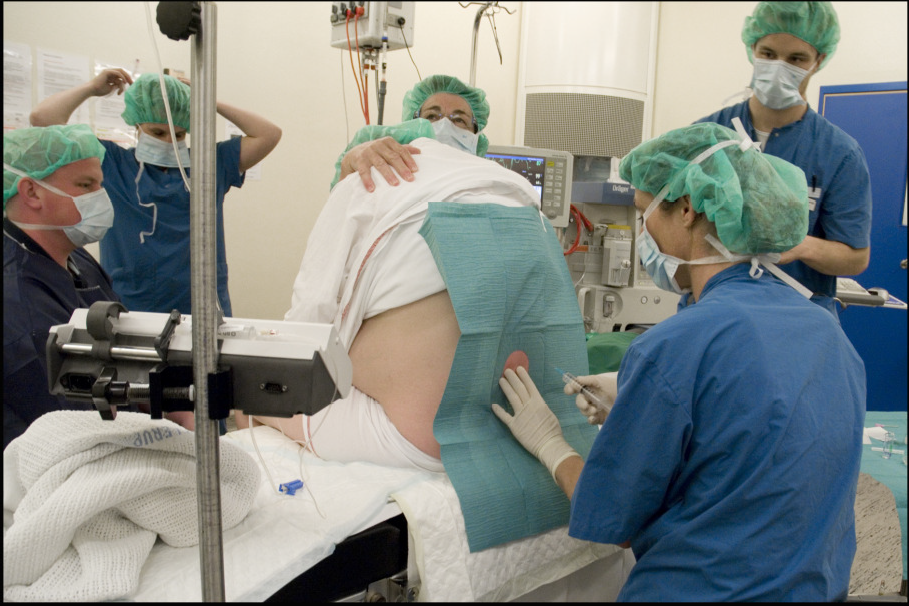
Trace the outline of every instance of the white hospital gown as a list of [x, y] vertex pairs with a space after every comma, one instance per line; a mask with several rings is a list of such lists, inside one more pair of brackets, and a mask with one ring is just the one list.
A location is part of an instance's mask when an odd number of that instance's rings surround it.
[[[293, 292], [292, 305], [284, 320], [334, 324], [345, 347], [349, 349], [363, 321], [387, 310], [406, 305], [446, 289], [428, 246], [418, 232], [431, 202], [491, 203], [514, 207], [540, 206], [538, 194], [525, 178], [493, 162], [454, 149], [431, 139], [422, 138], [410, 143], [422, 150], [413, 156], [419, 167], [413, 182], [402, 181], [398, 186], [389, 186], [374, 168], [375, 192], [367, 192], [356, 172], [335, 186], [310, 235]], [[303, 420], [306, 436], [317, 430], [312, 449], [323, 458], [334, 460], [370, 460], [377, 463], [442, 471], [441, 461], [427, 455], [404, 439], [384, 414], [379, 403], [353, 388], [350, 396]], [[358, 445], [356, 451], [345, 445]]]

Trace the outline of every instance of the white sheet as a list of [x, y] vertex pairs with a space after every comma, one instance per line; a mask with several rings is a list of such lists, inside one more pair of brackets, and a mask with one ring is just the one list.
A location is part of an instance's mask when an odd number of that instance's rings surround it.
[[[445, 475], [362, 463], [323, 462], [306, 452], [304, 476], [326, 518], [319, 516], [310, 494], [300, 490], [294, 497], [275, 495], [266, 473], [252, 512], [240, 525], [224, 533], [225, 594], [228, 601], [261, 601], [333, 552], [335, 543], [394, 514], [387, 502], [392, 495], [407, 519], [410, 536], [409, 577], [421, 579], [419, 601], [509, 600], [582, 568], [591, 562], [620, 552], [617, 546], [587, 543], [567, 537], [565, 527], [471, 555], [468, 551], [460, 508], [454, 490]], [[127, 598], [139, 601], [201, 601], [198, 549], [175, 549], [158, 542], [143, 568], [138, 591]], [[260, 450], [275, 484], [300, 478], [300, 448], [271, 427], [253, 429]], [[249, 430], [241, 430], [227, 435], [256, 458]], [[603, 579], [603, 595], [615, 595], [614, 579]]]

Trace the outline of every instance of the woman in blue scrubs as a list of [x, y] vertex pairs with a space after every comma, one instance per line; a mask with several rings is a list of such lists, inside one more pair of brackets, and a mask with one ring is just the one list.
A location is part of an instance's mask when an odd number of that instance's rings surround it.
[[[174, 309], [190, 315], [190, 215], [189, 192], [178, 167], [178, 157], [188, 177], [192, 176], [185, 139], [190, 129], [190, 88], [186, 80], [163, 76], [173, 122], [178, 151], [174, 151], [158, 74], [144, 74], [134, 81], [123, 69], [107, 69], [85, 84], [49, 97], [40, 103], [30, 116], [33, 125], [64, 124], [79, 105], [92, 96], [104, 96], [114, 90], [125, 91], [124, 122], [137, 128], [138, 142], [135, 148], [125, 149], [110, 141], [101, 140], [107, 152], [102, 166], [105, 182], [116, 212], [114, 224], [100, 245], [102, 266], [110, 273], [115, 288], [128, 310], [168, 313]], [[244, 136], [220, 142], [216, 145], [217, 287], [219, 303], [225, 316], [233, 316], [229, 294], [223, 218], [224, 196], [231, 187], [242, 187], [247, 170], [267, 156], [281, 139], [281, 130], [269, 121], [251, 112], [218, 101], [216, 111], [243, 131]]]
[[[776, 268], [774, 261], [805, 238], [808, 214], [806, 183], [801, 169], [758, 151], [745, 133], [706, 122], [679, 129], [636, 147], [621, 163], [621, 177], [636, 186], [635, 205], [643, 216], [636, 252], [658, 287], [680, 293], [689, 291], [696, 302], [637, 337], [621, 360], [616, 393], [607, 393], [607, 377], [582, 377], [565, 392], [576, 393], [582, 384], [614, 405], [604, 422], [586, 463], [563, 439], [561, 429], [524, 368], [506, 372], [500, 384], [512, 407], [513, 415], [494, 405], [493, 411], [531, 453], [538, 457], [572, 501], [569, 534], [580, 539], [631, 546], [637, 561], [618, 599], [630, 601], [844, 601], [855, 551], [854, 506], [865, 408], [865, 374], [862, 362], [833, 316], [808, 300], [811, 293]], [[590, 402], [579, 394], [578, 406], [587, 415]]]

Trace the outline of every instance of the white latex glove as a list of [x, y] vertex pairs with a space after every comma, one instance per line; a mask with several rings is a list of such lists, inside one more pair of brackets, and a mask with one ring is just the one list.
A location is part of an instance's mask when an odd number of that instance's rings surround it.
[[523, 447], [541, 461], [555, 479], [555, 471], [559, 464], [570, 456], [578, 456], [577, 452], [565, 441], [558, 419], [546, 404], [525, 369], [519, 366], [516, 373], [510, 369], [506, 369], [503, 377], [499, 381], [500, 386], [515, 412], [513, 416], [496, 404], [492, 405], [493, 412], [510, 430]]
[[[576, 378], [577, 383], [573, 382], [567, 382], [563, 391], [567, 394], [577, 394], [575, 402], [580, 412], [587, 417], [589, 423], [593, 425], [601, 425], [607, 417], [615, 401], [617, 390], [617, 371], [598, 375], [581, 376]], [[589, 400], [581, 391], [581, 387], [586, 387], [592, 394], [600, 399], [601, 405], [599, 406]]]

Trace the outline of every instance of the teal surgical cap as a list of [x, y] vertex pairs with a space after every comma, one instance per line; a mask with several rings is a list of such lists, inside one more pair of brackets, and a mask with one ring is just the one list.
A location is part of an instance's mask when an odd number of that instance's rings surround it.
[[840, 37], [840, 29], [836, 13], [830, 2], [801, 2], [782, 1], [778, 2], [759, 2], [751, 16], [746, 17], [742, 31], [742, 39], [746, 46], [749, 61], [753, 63], [753, 45], [766, 35], [781, 33], [790, 34], [812, 45], [818, 53], [827, 56], [818, 68], [822, 68], [835, 53]]
[[787, 162], [749, 147], [743, 152], [738, 144], [722, 148], [698, 164], [690, 164], [699, 154], [721, 141], [740, 139], [734, 130], [713, 123], [700, 123], [671, 131], [634, 148], [620, 163], [620, 175], [637, 189], [656, 195], [668, 184], [666, 200], [673, 201], [688, 194], [695, 212], [705, 213], [708, 220], [715, 224], [720, 241], [733, 253], [754, 254], [781, 252], [791, 249], [805, 238], [808, 227], [808, 202], [806, 178], [802, 170]]
[[[122, 115], [125, 122], [132, 126], [144, 123], [164, 124], [168, 122], [160, 86], [158, 74], [143, 74], [136, 79], [132, 85], [128, 87], [124, 95], [125, 109]], [[169, 105], [174, 125], [184, 128], [188, 133], [190, 129], [190, 87], [172, 76], [164, 75], [165, 87], [167, 92]]]
[[[61, 167], [83, 159], [96, 158], [103, 162], [105, 150], [89, 126], [82, 124], [74, 124], [18, 129], [3, 133], [3, 162], [37, 180], [43, 180]], [[20, 176], [4, 168], [4, 210], [9, 199], [16, 194]]]
[[[490, 111], [485, 92], [481, 89], [467, 85], [455, 77], [443, 75], [433, 75], [422, 80], [406, 93], [403, 100], [402, 115], [402, 121], [407, 121], [417, 117], [421, 108], [428, 98], [437, 93], [448, 93], [460, 96], [466, 100], [471, 108], [474, 118], [477, 122], [478, 131], [482, 131], [487, 124]], [[477, 155], [483, 157], [488, 147], [489, 143], [486, 135], [480, 134], [478, 140]]]

